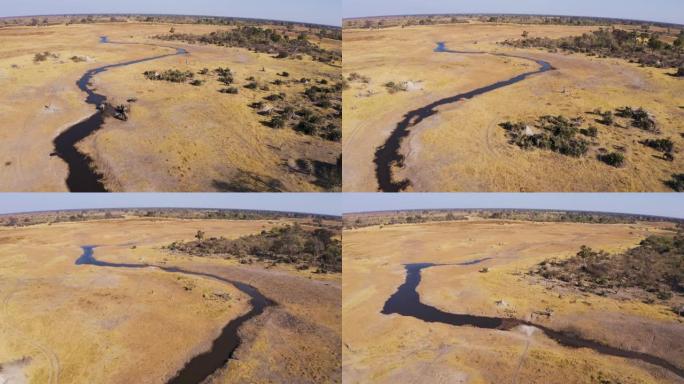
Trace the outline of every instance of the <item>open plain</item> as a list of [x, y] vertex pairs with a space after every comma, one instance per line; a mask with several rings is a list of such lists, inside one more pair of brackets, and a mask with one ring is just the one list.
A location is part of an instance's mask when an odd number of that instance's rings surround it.
[[[544, 283], [529, 274], [530, 270], [549, 258], [565, 259], [576, 254], [582, 245], [611, 252], [620, 252], [633, 247], [649, 235], [672, 235], [673, 223], [661, 222], [617, 224], [558, 223], [517, 220], [490, 220], [471, 216], [467, 220], [410, 224], [376, 225], [344, 230], [343, 311], [343, 375], [345, 383], [425, 383], [683, 383], [684, 322], [666, 301], [641, 301], [613, 295], [601, 296], [574, 288]], [[415, 294], [404, 292], [403, 302], [391, 302], [408, 286], [416, 283], [414, 274], [408, 273], [411, 266], [420, 268]], [[615, 356], [623, 351], [644, 353], [669, 369], [634, 358]], [[564, 345], [578, 340], [593, 340], [581, 348]], [[421, 304], [408, 304], [417, 299]]]
[[[299, 221], [305, 230], [311, 226], [300, 219], [246, 220], [176, 219], [126, 216], [119, 218], [37, 224], [23, 227], [1, 227], [0, 233], [0, 382], [21, 383], [75, 383], [96, 382], [119, 383], [203, 382], [222, 383], [269, 383], [273, 382], [340, 383], [341, 301], [340, 274], [320, 273], [257, 261], [242, 263], [228, 257], [210, 257], [170, 251], [167, 246], [172, 242], [192, 240], [198, 232], [230, 240]], [[220, 338], [237, 321], [237, 336]]]
[[[333, 84], [339, 81], [340, 63], [319, 61], [304, 53], [284, 58], [243, 47], [196, 43], [168, 38], [181, 35], [208, 36], [212, 33], [228, 34], [239, 26], [164, 22], [144, 22], [134, 18], [114, 22], [52, 23], [36, 26], [11, 24], [0, 27], [0, 113], [3, 117], [0, 127], [0, 191], [93, 191], [93, 187], [83, 182], [70, 184], [66, 181], [76, 166], [91, 179], [96, 188], [111, 191], [315, 191], [339, 189], [341, 181], [337, 167], [341, 150], [339, 142], [311, 131], [327, 125], [333, 127], [341, 124], [334, 105], [315, 106], [303, 92], [319, 82]], [[94, 131], [75, 133], [67, 139], [69, 148], [56, 148], [54, 140], [99, 112], [91, 93], [103, 96], [110, 107], [120, 107], [118, 119], [107, 115]], [[310, 43], [329, 52], [339, 52], [341, 41], [319, 36], [306, 27], [259, 24], [256, 28], [275, 30], [282, 37], [308, 34]], [[293, 128], [304, 109], [319, 117], [318, 125], [305, 134]], [[271, 95], [291, 107], [283, 125], [274, 128], [268, 124], [283, 106], [264, 100]], [[77, 84], [87, 71], [121, 63], [127, 64], [96, 73], [82, 84]], [[168, 70], [195, 80], [159, 80]], [[71, 148], [78, 164], [70, 165], [63, 159]]]
[[[625, 59], [538, 49], [533, 47], [517, 48], [501, 43], [526, 37], [555, 39], [592, 33], [609, 25], [555, 25], [483, 22], [478, 19], [450, 24], [389, 26], [378, 28], [358, 28], [362, 21], [344, 28], [344, 77], [349, 80], [349, 88], [343, 92], [344, 191], [399, 190], [414, 191], [673, 191], [667, 184], [673, 174], [684, 173], [684, 125], [684, 81], [674, 75], [678, 69], [643, 66]], [[598, 134], [587, 139], [589, 148], [584, 156], [568, 156], [554, 151], [520, 148], [512, 144], [500, 124], [510, 121], [532, 126], [538, 118], [546, 115], [583, 118], [582, 127], [596, 126]], [[596, 122], [595, 110], [614, 110], [626, 106], [644, 109], [653, 115], [660, 129], [658, 135], [630, 127], [625, 121], [607, 127]], [[548, 62], [554, 69], [532, 75], [518, 82], [431, 108], [432, 114], [419, 121], [410, 113], [452, 96], [463, 94], [540, 69], [534, 60]], [[397, 126], [405, 118], [409, 118], [407, 135], [399, 141], [398, 159], [378, 158], [378, 149], [386, 145]], [[648, 139], [670, 139], [673, 144], [672, 160], [642, 143]], [[596, 158], [609, 152], [620, 152], [625, 162], [616, 168]], [[378, 164], [391, 169], [393, 183], [409, 182], [399, 186], [388, 186], [377, 173]], [[662, 33], [661, 39], [671, 41], [677, 30], [651, 26], [650, 32]], [[639, 27], [615, 23], [615, 28], [633, 31]], [[435, 52], [438, 42], [454, 52]]]

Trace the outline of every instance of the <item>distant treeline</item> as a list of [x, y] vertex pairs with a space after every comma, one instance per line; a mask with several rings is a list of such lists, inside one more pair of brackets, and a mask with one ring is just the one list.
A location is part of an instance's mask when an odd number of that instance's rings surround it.
[[291, 29], [298, 27], [308, 28], [308, 32], [321, 38], [327, 38], [341, 40], [341, 28], [337, 27], [310, 23], [284, 21], [280, 20], [256, 19], [233, 17], [184, 15], [156, 15], [134, 14], [76, 14], [72, 15], [53, 15], [8, 17], [0, 18], [0, 24], [5, 26], [20, 25], [36, 26], [64, 24], [82, 24], [116, 22], [138, 22], [161, 23], [192, 24], [223, 25], [229, 26], [250, 25], [262, 25], [281, 26]]
[[127, 216], [157, 218], [204, 219], [243, 220], [267, 220], [290, 219], [310, 219], [313, 225], [322, 225], [323, 221], [341, 221], [340, 217], [334, 216], [289, 212], [246, 210], [224, 209], [165, 208], [133, 208], [129, 209], [92, 209], [22, 213], [0, 215], [0, 226], [24, 226], [47, 223], [72, 222], [106, 219], [119, 219]]
[[176, 40], [191, 43], [199, 43], [223, 46], [246, 48], [257, 52], [273, 54], [278, 58], [301, 58], [305, 54], [310, 56], [315, 60], [326, 63], [340, 61], [342, 56], [340, 51], [326, 50], [309, 41], [308, 36], [305, 32], [300, 32], [295, 39], [274, 29], [255, 26], [240, 26], [230, 30], [221, 30], [202, 35], [186, 33], [173, 33], [155, 36], [159, 39], [172, 41]]
[[193, 241], [179, 241], [171, 243], [164, 248], [172, 251], [185, 253], [197, 256], [218, 255], [228, 258], [232, 257], [244, 264], [253, 263], [255, 259], [261, 262], [269, 262], [273, 264], [295, 264], [298, 269], [302, 270], [316, 268], [315, 272], [323, 273], [328, 272], [342, 272], [342, 248], [339, 231], [321, 226], [312, 230], [305, 229], [298, 224], [275, 227], [257, 234], [244, 236], [233, 240], [222, 237], [214, 237], [206, 238], [204, 231], [198, 231]]
[[647, 66], [662, 68], [678, 68], [684, 66], [684, 30], [680, 31], [671, 44], [663, 40], [664, 34], [660, 32], [656, 32], [645, 30], [638, 31], [634, 30], [629, 31], [616, 28], [600, 28], [599, 30], [577, 36], [564, 37], [556, 39], [544, 37], [527, 37], [517, 40], [505, 40], [502, 44], [523, 48], [533, 47], [546, 49], [552, 52], [559, 50], [567, 52], [584, 53], [592, 56], [621, 58]]
[[380, 16], [343, 19], [343, 28], [382, 28], [399, 26], [404, 27], [414, 25], [430, 25], [464, 23], [471, 21], [490, 23], [530, 24], [553, 25], [598, 26], [606, 26], [616, 24], [642, 26], [640, 27], [659, 26], [668, 28], [682, 28], [678, 25], [667, 23], [610, 18], [575, 16], [541, 15], [527, 15], [487, 14], [445, 14], [429, 15], [408, 15]]
[[610, 224], [626, 224], [642, 221], [666, 221], [684, 223], [684, 219], [675, 219], [645, 215], [595, 212], [544, 210], [502, 209], [458, 209], [454, 210], [417, 210], [359, 213], [344, 214], [344, 227], [348, 229], [379, 225], [387, 225], [449, 221], [466, 220], [470, 217], [484, 219], [532, 221], [539, 222], [564, 222]]

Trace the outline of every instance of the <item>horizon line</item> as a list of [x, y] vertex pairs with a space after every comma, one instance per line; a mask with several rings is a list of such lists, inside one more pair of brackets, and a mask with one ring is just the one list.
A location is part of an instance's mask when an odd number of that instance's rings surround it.
[[357, 20], [371, 18], [411, 17], [414, 16], [531, 16], [554, 17], [587, 18], [607, 20], [616, 20], [636, 22], [651, 23], [684, 27], [684, 22], [680, 23], [650, 20], [632, 19], [621, 17], [599, 16], [578, 15], [564, 14], [546, 14], [524, 13], [481, 13], [475, 12], [473, 13], [427, 13], [405, 14], [372, 15], [363, 16], [343, 17], [341, 21], [352, 20]]
[[169, 210], [173, 209], [188, 210], [209, 210], [253, 212], [258, 213], [260, 212], [269, 213], [292, 214], [303, 215], [324, 216], [342, 218], [342, 214], [338, 215], [330, 213], [299, 212], [295, 211], [264, 210], [249, 208], [222, 208], [200, 207], [153, 207], [142, 206], [140, 207], [122, 207], [80, 208], [52, 209], [44, 210], [33, 210], [13, 212], [0, 213], [0, 217], [11, 215], [18, 215], [42, 213], [59, 212], [91, 211], [100, 210], [125, 210], [148, 209]]
[[72, 16], [116, 16], [161, 16], [194, 17], [219, 18], [245, 20], [260, 21], [270, 21], [317, 26], [337, 28], [342, 28], [341, 26], [304, 21], [286, 20], [270, 19], [266, 18], [250, 17], [236, 16], [212, 15], [190, 14], [160, 13], [138, 13], [134, 12], [128, 13], [99, 13], [74, 13], [52, 14], [38, 14], [22, 15], [0, 16], [0, 20], [3, 19], [17, 18], [36, 17]]
[[519, 211], [534, 211], [557, 212], [572, 212], [598, 214], [609, 215], [636, 216], [642, 216], [654, 218], [658, 218], [681, 221], [684, 221], [684, 217], [679, 217], [665, 216], [653, 214], [641, 213], [619, 212], [586, 210], [576, 210], [557, 208], [495, 208], [492, 207], [488, 208], [415, 208], [391, 210], [366, 211], [348, 212], [343, 213], [343, 216], [347, 215], [362, 214], [388, 213], [395, 212], [437, 211], [494, 211], [498, 210]]

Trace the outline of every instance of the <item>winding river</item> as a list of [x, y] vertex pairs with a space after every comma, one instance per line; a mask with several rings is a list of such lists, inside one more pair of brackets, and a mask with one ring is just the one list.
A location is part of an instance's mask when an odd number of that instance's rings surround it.
[[97, 260], [94, 256], [94, 250], [97, 246], [82, 246], [83, 254], [75, 261], [75, 265], [89, 265], [101, 267], [139, 269], [154, 268], [172, 273], [178, 273], [217, 280], [230, 284], [249, 296], [251, 308], [249, 312], [232, 320], [223, 327], [219, 336], [213, 341], [210, 349], [192, 358], [185, 365], [168, 383], [173, 384], [199, 383], [224, 366], [233, 355], [240, 343], [238, 331], [241, 325], [247, 321], [263, 313], [266, 308], [277, 304], [263, 295], [253, 286], [209, 273], [190, 271], [175, 267], [168, 267], [146, 264], [114, 263]]
[[175, 53], [161, 55], [104, 66], [88, 70], [77, 82], [78, 87], [87, 94], [85, 102], [94, 106], [96, 111], [89, 117], [79, 122], [60, 133], [53, 141], [55, 150], [54, 154], [68, 164], [69, 172], [66, 181], [67, 186], [71, 192], [108, 192], [102, 182], [102, 174], [93, 169], [93, 162], [91, 157], [81, 152], [76, 148], [76, 144], [94, 132], [102, 128], [105, 117], [103, 112], [96, 108], [106, 101], [106, 96], [97, 93], [91, 87], [90, 81], [96, 75], [113, 68], [121, 67], [177, 55], [183, 55], [188, 53], [185, 49], [161, 45], [156, 45], [144, 43], [134, 43], [112, 42], [105, 36], [101, 36], [99, 42], [109, 44], [136, 45], [149, 45], [157, 47], [176, 49]]
[[532, 322], [519, 319], [471, 315], [446, 312], [421, 302], [417, 289], [421, 279], [421, 271], [427, 268], [451, 265], [473, 265], [489, 259], [485, 258], [458, 264], [443, 264], [423, 263], [405, 264], [406, 280], [385, 303], [381, 313], [386, 315], [397, 314], [416, 318], [426, 322], [435, 322], [458, 326], [471, 326], [479, 328], [508, 331], [515, 327], [523, 325], [535, 327], [559, 344], [571, 348], [588, 348], [602, 354], [638, 360], [661, 367], [684, 379], [684, 368], [679, 367], [662, 358], [650, 354], [617, 348], [593, 340], [585, 339], [577, 335], [552, 329]]
[[376, 149], [374, 161], [376, 168], [376, 177], [380, 191], [386, 192], [399, 192], [407, 188], [411, 183], [409, 179], [398, 180], [394, 179], [392, 170], [394, 166], [403, 167], [404, 163], [404, 156], [399, 153], [402, 141], [411, 133], [411, 128], [421, 123], [424, 119], [437, 113], [437, 108], [444, 105], [454, 103], [466, 99], [470, 99], [476, 96], [493, 91], [506, 86], [520, 82], [533, 75], [555, 69], [552, 65], [545, 61], [511, 54], [448, 50], [444, 42], [438, 42], [434, 52], [445, 53], [500, 56], [528, 60], [539, 64], [539, 69], [518, 75], [512, 78], [498, 82], [473, 90], [438, 100], [420, 108], [408, 112], [396, 126], [384, 144]]

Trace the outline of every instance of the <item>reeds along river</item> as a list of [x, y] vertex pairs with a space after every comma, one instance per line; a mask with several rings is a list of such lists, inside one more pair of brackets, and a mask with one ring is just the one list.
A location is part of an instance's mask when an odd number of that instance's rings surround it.
[[[114, 263], [97, 260], [94, 256], [95, 245], [82, 246], [83, 254], [75, 261], [75, 265], [88, 265], [100, 267], [137, 269], [154, 268], [171, 273], [177, 273], [213, 279], [233, 285], [239, 290], [249, 296], [251, 308], [249, 312], [237, 318], [232, 320], [223, 327], [220, 334], [212, 343], [211, 349], [190, 359], [182, 369], [177, 372], [173, 378], [168, 381], [169, 384], [201, 383], [212, 374], [225, 366], [241, 342], [238, 331], [244, 323], [262, 314], [266, 308], [277, 304], [263, 295], [259, 290], [248, 284], [228, 279], [214, 274], [184, 270], [180, 268], [160, 266], [146, 264]], [[169, 301], [169, 305], [174, 304]]]
[[103, 66], [89, 70], [76, 82], [78, 86], [87, 96], [84, 102], [94, 106], [94, 114], [61, 132], [53, 141], [55, 150], [53, 154], [62, 159], [68, 166], [69, 171], [66, 181], [68, 189], [72, 192], [107, 192], [102, 180], [103, 175], [93, 168], [93, 159], [77, 149], [76, 144], [101, 128], [104, 124], [105, 114], [97, 108], [107, 101], [106, 96], [97, 93], [91, 87], [91, 81], [94, 76], [108, 70], [177, 55], [183, 55], [188, 53], [185, 49], [144, 43], [130, 43], [110, 42], [106, 36], [101, 36], [99, 42], [109, 44], [136, 45], [150, 45], [156, 47], [176, 49], [175, 53], [154, 56], [141, 59]]
[[394, 129], [384, 144], [376, 149], [374, 161], [376, 168], [376, 179], [380, 190], [384, 192], [399, 192], [407, 188], [411, 184], [409, 179], [395, 180], [392, 171], [393, 167], [402, 167], [404, 163], [404, 156], [399, 153], [402, 141], [411, 134], [411, 128], [421, 123], [424, 119], [437, 113], [436, 108], [493, 91], [506, 86], [520, 82], [535, 74], [546, 72], [554, 69], [552, 65], [545, 61], [523, 56], [501, 53], [494, 53], [448, 50], [444, 42], [438, 42], [434, 52], [445, 53], [479, 55], [491, 55], [515, 58], [533, 61], [539, 65], [539, 69], [518, 75], [512, 78], [494, 83], [477, 89], [438, 100], [420, 108], [410, 111], [404, 115], [404, 119], [397, 123]]
[[427, 322], [435, 322], [458, 326], [471, 326], [486, 329], [496, 329], [506, 331], [521, 325], [529, 326], [537, 328], [547, 336], [563, 346], [571, 348], [588, 348], [602, 354], [638, 360], [658, 366], [667, 370], [684, 379], [684, 369], [662, 358], [645, 353], [621, 349], [575, 335], [554, 330], [544, 326], [520, 319], [461, 314], [446, 312], [434, 307], [422, 303], [416, 289], [420, 283], [422, 269], [441, 266], [473, 265], [489, 259], [478, 259], [458, 264], [443, 264], [423, 263], [405, 264], [406, 280], [385, 303], [381, 313], [386, 315], [395, 314], [412, 317]]

